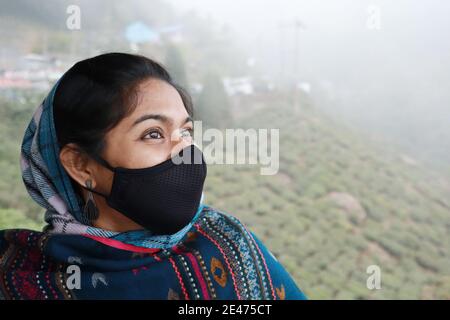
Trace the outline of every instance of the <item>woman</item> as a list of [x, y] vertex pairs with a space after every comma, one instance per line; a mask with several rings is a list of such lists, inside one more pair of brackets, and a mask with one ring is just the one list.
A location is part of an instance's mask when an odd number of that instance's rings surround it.
[[42, 232], [17, 229], [0, 231], [0, 298], [7, 299], [305, 299], [303, 294], [286, 271], [256, 236], [234, 217], [216, 210], [202, 203], [202, 188], [207, 173], [204, 158], [192, 141], [192, 103], [188, 94], [173, 82], [167, 71], [159, 64], [145, 57], [119, 53], [109, 53], [78, 62], [62, 76], [36, 111], [26, 130], [21, 151], [21, 166], [24, 183], [31, 197], [46, 209], [45, 218], [47, 225]]

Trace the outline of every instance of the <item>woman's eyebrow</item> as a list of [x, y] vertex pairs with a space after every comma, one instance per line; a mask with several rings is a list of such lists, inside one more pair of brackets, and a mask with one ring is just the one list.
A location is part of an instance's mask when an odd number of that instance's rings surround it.
[[132, 127], [146, 120], [152, 119], [166, 123], [171, 123], [172, 121], [167, 116], [160, 114], [146, 114], [141, 116], [135, 120], [131, 127]]
[[[172, 124], [173, 122], [174, 121], [170, 118], [164, 115], [160, 114], [145, 114], [134, 121], [134, 122], [130, 128], [146, 120], [152, 119], [155, 120], [160, 121], [164, 123], [167, 123]], [[188, 116], [184, 121], [183, 124], [185, 124], [189, 122], [193, 122], [193, 121], [192, 117]]]
[[189, 122], [193, 122], [193, 118], [190, 116], [188, 116], [183, 123], [184, 124], [188, 123]]

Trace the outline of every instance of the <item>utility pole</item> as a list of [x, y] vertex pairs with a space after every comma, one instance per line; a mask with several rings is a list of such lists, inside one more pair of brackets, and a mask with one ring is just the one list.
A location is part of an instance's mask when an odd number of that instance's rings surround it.
[[[296, 91], [299, 79], [299, 34], [301, 29], [307, 29], [300, 19], [296, 18], [291, 22], [284, 23], [280, 22], [278, 28], [279, 28], [280, 52], [280, 72], [279, 70], [280, 77], [280, 81], [281, 85], [289, 85], [290, 88], [292, 88], [292, 92], [294, 96], [291, 102], [296, 106], [298, 102]], [[285, 72], [288, 59], [288, 55], [286, 54], [286, 50], [287, 46], [284, 44], [285, 34], [287, 30], [292, 30], [293, 41], [292, 42], [292, 49], [290, 65], [291, 68], [287, 78]]]

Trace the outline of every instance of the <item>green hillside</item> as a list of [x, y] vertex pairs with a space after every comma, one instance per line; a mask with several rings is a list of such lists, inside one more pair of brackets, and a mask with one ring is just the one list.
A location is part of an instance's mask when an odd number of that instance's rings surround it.
[[[387, 147], [374, 143], [319, 113], [304, 96], [300, 107], [295, 109], [280, 101], [282, 97], [268, 98], [258, 105], [247, 100], [240, 105], [247, 110], [245, 118], [238, 119], [239, 127], [280, 128], [280, 170], [276, 176], [260, 176], [258, 167], [217, 165], [210, 168], [206, 188], [207, 202], [237, 216], [252, 228], [284, 264], [310, 298], [347, 299], [383, 299], [450, 298], [450, 180], [414, 163], [413, 159], [392, 153]], [[374, 264], [381, 268], [381, 290], [368, 291], [366, 268]]]
[[[412, 158], [394, 152], [380, 141], [374, 142], [321, 114], [306, 97], [302, 97], [299, 107], [294, 108], [279, 95], [270, 95], [258, 99], [248, 98], [234, 104], [235, 125], [244, 128], [280, 128], [280, 170], [276, 176], [260, 176], [259, 166], [241, 165], [210, 165], [205, 189], [206, 203], [237, 216], [259, 236], [285, 266], [308, 296], [313, 299], [363, 299], [450, 298], [450, 187], [448, 178], [416, 163]], [[11, 102], [0, 100], [0, 147], [0, 164], [2, 171], [0, 182], [0, 209], [0, 228], [22, 227], [38, 229], [42, 226], [43, 211], [29, 199], [21, 180], [18, 154], [23, 131], [39, 98], [31, 95]], [[370, 291], [366, 287], [366, 267], [376, 264], [381, 268], [381, 290]]]

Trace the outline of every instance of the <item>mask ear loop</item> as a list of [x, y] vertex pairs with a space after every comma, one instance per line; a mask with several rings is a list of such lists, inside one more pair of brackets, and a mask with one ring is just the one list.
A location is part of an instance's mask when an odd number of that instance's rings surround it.
[[81, 187], [89, 191], [90, 192], [94, 193], [100, 196], [101, 196], [106, 199], [109, 196], [107, 195], [106, 195], [93, 189], [88, 187], [83, 186]]
[[101, 157], [96, 155], [93, 155], [92, 158], [100, 164], [108, 169], [113, 172], [115, 171], [115, 168], [111, 166], [108, 162]]
[[[114, 167], [113, 167], [105, 160], [103, 158], [96, 155], [94, 155], [91, 157], [101, 165], [105, 167], [114, 173], [115, 169]], [[85, 186], [80, 186], [83, 188], [87, 190], [103, 197], [106, 199], [109, 196], [107, 195], [106, 195], [93, 189], [92, 188], [90, 183], [89, 185]]]

